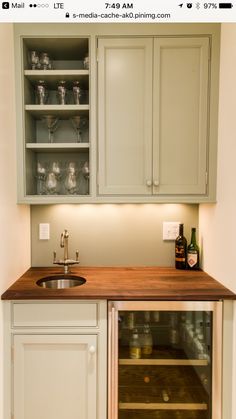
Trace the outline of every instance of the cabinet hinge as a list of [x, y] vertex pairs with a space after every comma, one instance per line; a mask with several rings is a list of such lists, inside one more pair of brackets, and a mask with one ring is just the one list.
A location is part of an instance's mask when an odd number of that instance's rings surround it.
[[205, 175], [205, 183], [207, 186], [208, 182], [208, 172], [206, 172]]

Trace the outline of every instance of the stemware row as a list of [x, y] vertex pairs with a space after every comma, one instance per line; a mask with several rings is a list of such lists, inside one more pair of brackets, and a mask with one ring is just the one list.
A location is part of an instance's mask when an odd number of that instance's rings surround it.
[[[44, 105], [48, 103], [49, 97], [49, 93], [48, 89], [47, 84], [44, 80], [38, 80], [35, 86], [35, 97], [36, 103], [40, 105]], [[57, 82], [57, 100], [60, 105], [64, 105], [68, 103], [69, 92], [66, 81], [65, 80], [61, 80]], [[76, 81], [73, 81], [72, 92], [73, 100], [74, 104], [78, 105], [81, 104], [81, 98], [83, 98], [84, 94], [84, 90], [80, 88], [80, 83], [78, 80], [74, 80]]]
[[[52, 60], [48, 53], [49, 52], [39, 52], [35, 50], [29, 51], [28, 58], [29, 64], [32, 70], [50, 70], [53, 68], [52, 64]], [[86, 53], [83, 59], [83, 65], [84, 69], [88, 70], [89, 68], [89, 57], [88, 53]]]
[[[81, 134], [83, 129], [87, 129], [88, 125], [88, 118], [86, 117], [82, 117], [79, 115], [75, 115], [70, 118], [70, 120], [75, 131], [76, 135], [76, 141], [78, 142], [82, 142]], [[48, 139], [50, 143], [54, 143], [53, 142], [54, 137], [53, 136], [55, 132], [58, 127], [59, 119], [57, 116], [48, 114], [49, 115], [43, 115], [41, 118], [48, 130]]]
[[40, 195], [71, 194], [69, 195], [84, 194], [89, 194], [89, 176], [90, 174], [88, 161], [82, 162], [79, 168], [76, 162], [71, 161], [63, 163], [58, 161], [54, 161], [50, 163], [46, 162], [37, 162], [36, 174], [36, 178], [38, 183], [38, 194]]

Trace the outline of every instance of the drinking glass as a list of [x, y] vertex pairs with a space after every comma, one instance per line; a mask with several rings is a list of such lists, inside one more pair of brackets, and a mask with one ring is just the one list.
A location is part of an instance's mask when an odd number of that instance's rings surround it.
[[44, 164], [40, 162], [37, 162], [36, 175], [36, 177], [38, 181], [38, 194], [41, 195], [45, 193], [45, 187], [44, 189], [45, 184], [46, 174], [46, 168]]
[[79, 81], [74, 81], [73, 84], [73, 92], [74, 104], [80, 104], [80, 99], [82, 95], [82, 93], [81, 89], [79, 85]]
[[42, 115], [42, 120], [46, 125], [48, 130], [48, 134], [49, 142], [52, 143], [53, 141], [53, 137], [54, 133], [56, 130], [58, 126], [58, 124], [59, 118], [53, 115], [44, 115], [43, 117]]
[[29, 54], [29, 62], [31, 66], [31, 69], [34, 70], [38, 68], [39, 68], [39, 56], [37, 52], [38, 51], [30, 51]]
[[66, 82], [63, 80], [61, 80], [60, 82], [59, 80], [57, 92], [58, 100], [59, 104], [64, 105], [66, 104], [67, 94]]
[[39, 105], [43, 105], [47, 103], [48, 99], [48, 92], [47, 87], [44, 81], [43, 80], [39, 80], [36, 85], [35, 91], [36, 93], [36, 101]]
[[74, 162], [70, 162], [68, 165], [66, 178], [65, 179], [65, 188], [68, 194], [76, 194], [77, 192], [77, 174], [76, 165]]
[[81, 171], [86, 182], [86, 193], [84, 194], [88, 194], [89, 192], [89, 179], [90, 175], [89, 164], [87, 160], [82, 167]]
[[88, 70], [89, 68], [89, 56], [90, 55], [86, 54], [83, 61], [84, 69]]
[[49, 53], [44, 52], [40, 54], [40, 65], [43, 70], [47, 70], [52, 68], [52, 66], [50, 58], [48, 54]]
[[52, 171], [55, 175], [57, 179], [60, 179], [61, 175], [61, 163], [57, 161], [53, 161], [52, 164]]
[[55, 173], [51, 172], [49, 172], [46, 177], [45, 186], [47, 195], [48, 194], [56, 194], [57, 192], [58, 181], [56, 176]]
[[82, 141], [80, 128], [81, 118], [81, 117], [77, 115], [72, 117], [71, 116], [71, 121], [74, 129], [76, 133], [76, 138], [77, 142], [81, 142]]

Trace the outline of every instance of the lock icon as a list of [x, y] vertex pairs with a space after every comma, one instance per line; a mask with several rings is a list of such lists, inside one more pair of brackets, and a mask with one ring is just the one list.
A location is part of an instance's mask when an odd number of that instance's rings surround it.
[[68, 12], [65, 14], [66, 19], [67, 18], [71, 17], [70, 16]]

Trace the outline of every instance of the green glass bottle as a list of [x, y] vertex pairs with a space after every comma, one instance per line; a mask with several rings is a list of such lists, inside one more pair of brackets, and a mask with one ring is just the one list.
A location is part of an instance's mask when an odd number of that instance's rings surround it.
[[192, 228], [191, 237], [191, 242], [188, 246], [187, 251], [187, 268], [191, 270], [198, 270], [199, 268], [199, 248], [196, 241], [196, 228]]
[[183, 233], [184, 226], [185, 225], [181, 224], [179, 226], [179, 234], [175, 241], [175, 265], [176, 269], [186, 269], [187, 259], [187, 241], [185, 237], [184, 236], [184, 231]]

